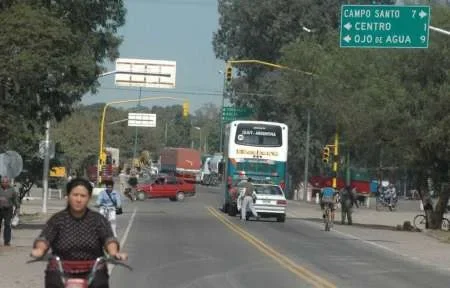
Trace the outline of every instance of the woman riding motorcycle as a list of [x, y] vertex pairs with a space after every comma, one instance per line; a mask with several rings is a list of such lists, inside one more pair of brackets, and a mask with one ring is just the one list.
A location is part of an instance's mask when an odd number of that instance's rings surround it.
[[[36, 258], [43, 257], [50, 248], [53, 254], [58, 256], [62, 259], [64, 268], [69, 277], [87, 277], [97, 257], [103, 257], [105, 252], [111, 257], [114, 257], [119, 260], [127, 260], [127, 255], [120, 252], [120, 244], [114, 235], [109, 222], [99, 213], [88, 208], [88, 203], [92, 196], [92, 187], [87, 180], [80, 178], [76, 178], [67, 183], [67, 208], [53, 215], [48, 221], [38, 237], [34, 242], [31, 256]], [[47, 266], [45, 278], [45, 288], [60, 288], [64, 287], [57, 269], [55, 261], [50, 261]], [[96, 273], [91, 286], [101, 288], [109, 288], [109, 278], [107, 266], [103, 265]]]

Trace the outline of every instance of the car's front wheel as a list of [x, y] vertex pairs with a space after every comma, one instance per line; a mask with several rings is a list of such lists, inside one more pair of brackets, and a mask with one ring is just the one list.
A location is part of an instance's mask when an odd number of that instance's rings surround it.
[[177, 202], [178, 201], [183, 201], [185, 197], [185, 196], [184, 192], [178, 192], [176, 195]]
[[145, 192], [141, 191], [140, 190], [137, 194], [137, 199], [140, 201], [144, 201], [146, 197], [146, 196]]

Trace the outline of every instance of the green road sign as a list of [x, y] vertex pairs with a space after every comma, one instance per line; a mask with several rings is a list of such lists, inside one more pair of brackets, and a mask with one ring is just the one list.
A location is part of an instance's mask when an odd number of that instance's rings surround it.
[[236, 120], [242, 120], [250, 118], [253, 113], [253, 110], [248, 108], [240, 107], [233, 107], [227, 106], [229, 107], [224, 106], [223, 109], [222, 117], [223, 121], [227, 123]]
[[340, 47], [346, 48], [428, 48], [429, 36], [430, 10], [430, 6], [411, 6], [377, 5], [341, 5]]

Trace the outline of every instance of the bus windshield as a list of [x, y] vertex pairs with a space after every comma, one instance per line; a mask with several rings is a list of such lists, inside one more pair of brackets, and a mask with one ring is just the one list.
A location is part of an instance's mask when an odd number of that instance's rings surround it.
[[239, 145], [253, 146], [266, 147], [280, 147], [283, 145], [282, 140], [282, 130], [280, 126], [271, 125], [263, 124], [251, 124], [241, 123], [237, 125], [236, 132], [235, 143]]

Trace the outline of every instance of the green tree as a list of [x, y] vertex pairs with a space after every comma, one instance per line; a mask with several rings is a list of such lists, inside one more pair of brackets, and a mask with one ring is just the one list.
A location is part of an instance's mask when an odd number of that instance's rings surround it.
[[[257, 111], [257, 118], [263, 120], [276, 120], [288, 123], [290, 128], [289, 165], [297, 181], [303, 177], [301, 169], [304, 159], [304, 145], [307, 109], [311, 112], [311, 151], [313, 170], [318, 171], [324, 168], [320, 163], [320, 148], [331, 141], [337, 128], [345, 144], [345, 149], [352, 151], [352, 163], [364, 167], [377, 167], [382, 156], [384, 165], [409, 168], [417, 181], [415, 187], [422, 191], [426, 199], [426, 178], [432, 178], [439, 197], [436, 207], [430, 218], [432, 227], [437, 228], [448, 199], [449, 164], [448, 106], [449, 76], [448, 39], [431, 31], [430, 48], [423, 50], [401, 50], [340, 49], [338, 44], [339, 7], [344, 1], [288, 1], [285, 7], [280, 7], [274, 2], [264, 1], [257, 7], [248, 5], [248, 1], [230, 1], [219, 1], [220, 27], [214, 36], [213, 47], [217, 57], [221, 59], [257, 59], [280, 63], [300, 70], [313, 72], [316, 76], [312, 77], [287, 71], [266, 73], [272, 69], [238, 66], [238, 78], [233, 82], [234, 94], [231, 100], [238, 105], [251, 107]], [[433, 8], [432, 25], [448, 29], [449, 8], [437, 6]], [[284, 8], [291, 12], [284, 25], [278, 25]], [[302, 26], [312, 29], [312, 33], [302, 32]], [[392, 4], [392, 1], [380, 1], [384, 4]]]
[[[188, 119], [181, 118], [181, 105], [174, 105], [166, 107], [156, 106], [151, 108], [145, 107], [138, 109], [142, 113], [155, 113], [157, 117], [157, 126], [153, 128], [139, 128], [138, 136], [138, 155], [143, 151], [147, 150], [153, 155], [158, 155], [164, 146], [180, 147], [190, 147], [192, 140], [198, 141], [198, 134], [192, 131], [192, 125], [201, 127], [205, 136], [210, 132], [208, 148], [214, 147], [215, 136], [213, 130], [217, 130], [217, 107], [210, 105], [203, 107]], [[52, 124], [51, 137], [53, 141], [60, 142], [66, 157], [71, 159], [71, 168], [83, 172], [87, 166], [96, 164], [99, 151], [100, 118], [105, 103], [100, 103], [92, 105], [77, 105], [70, 116], [58, 123]], [[121, 163], [129, 163], [133, 155], [135, 131], [134, 127], [128, 127], [127, 122], [115, 122], [128, 118], [128, 112], [135, 112], [134, 108], [128, 109], [109, 107], [105, 116], [104, 145], [120, 149]], [[167, 126], [167, 146], [164, 140]]]
[[[106, 58], [113, 60], [118, 56], [118, 47], [122, 40], [117, 35], [117, 28], [124, 24], [125, 9], [123, 7], [123, 1], [118, 0], [100, 1], [40, 1], [36, 0], [14, 1], [2, 1], [0, 8], [0, 22], [2, 26], [0, 33], [0, 95], [0, 105], [5, 113], [1, 117], [6, 119], [6, 114], [14, 115], [18, 126], [21, 120], [30, 132], [41, 131], [45, 120], [55, 118], [58, 122], [65, 116], [71, 113], [73, 104], [78, 102], [85, 93], [90, 90], [94, 92], [98, 84], [96, 76], [104, 70], [102, 64]], [[12, 133], [8, 126], [3, 126], [0, 142], [5, 143], [17, 133]]]
[[[437, 229], [448, 199], [448, 169], [449, 155], [447, 147], [449, 143], [447, 111], [449, 86], [448, 69], [450, 65], [448, 57], [448, 39], [436, 34], [431, 34], [430, 49], [419, 51], [403, 51], [355, 49], [339, 49], [335, 43], [338, 38], [338, 32], [329, 32], [329, 42], [306, 42], [293, 43], [285, 47], [283, 61], [296, 67], [308, 65], [305, 59], [320, 59], [315, 63], [315, 67], [314, 87], [308, 85], [307, 80], [288, 72], [280, 83], [284, 102], [299, 106], [306, 104], [311, 106], [324, 123], [321, 129], [322, 134], [331, 136], [333, 128], [337, 128], [346, 140], [346, 144], [359, 154], [360, 161], [370, 159], [374, 162], [365, 163], [373, 166], [381, 147], [389, 156], [387, 162], [394, 165], [407, 165], [415, 168], [417, 182], [416, 187], [424, 191], [426, 177], [434, 178], [435, 190], [441, 195], [431, 218], [431, 226]], [[435, 7], [433, 17], [434, 25], [439, 26], [450, 16], [449, 9]]]

